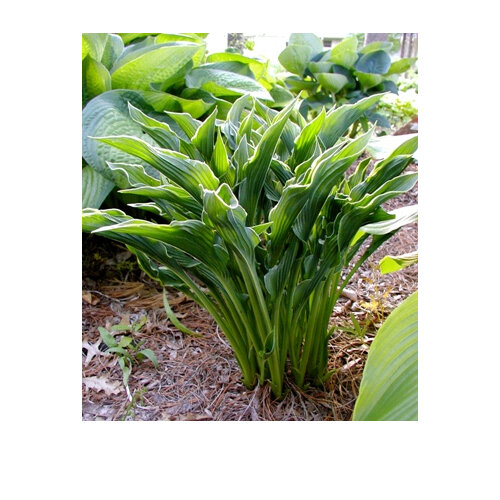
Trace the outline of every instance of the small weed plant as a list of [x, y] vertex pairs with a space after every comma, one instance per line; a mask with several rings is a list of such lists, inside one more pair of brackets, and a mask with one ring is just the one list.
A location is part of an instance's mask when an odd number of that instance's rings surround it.
[[[128, 383], [133, 365], [147, 358], [154, 364], [155, 368], [159, 368], [155, 353], [150, 349], [140, 349], [145, 341], [141, 341], [137, 342], [134, 337], [141, 329], [144, 325], [147, 317], [143, 317], [139, 322], [128, 325], [115, 325], [110, 328], [111, 332], [103, 327], [98, 327], [103, 342], [108, 347], [107, 352], [115, 354], [123, 374], [123, 383], [128, 393]], [[119, 335], [119, 333], [115, 336], [112, 332], [127, 332], [127, 334]], [[115, 337], [120, 336], [119, 340]]]

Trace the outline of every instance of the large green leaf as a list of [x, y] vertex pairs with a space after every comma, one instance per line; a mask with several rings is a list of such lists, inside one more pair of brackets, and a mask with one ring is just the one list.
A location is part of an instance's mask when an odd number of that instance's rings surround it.
[[288, 46], [293, 45], [297, 45], [308, 46], [311, 50], [311, 55], [312, 57], [320, 53], [324, 50], [323, 43], [319, 37], [312, 33], [292, 33], [289, 39]]
[[356, 402], [353, 414], [353, 420], [376, 421], [410, 421], [418, 419], [418, 346], [417, 342], [418, 326], [418, 292], [415, 292], [391, 313], [377, 334], [370, 348], [360, 387], [359, 396]]
[[381, 259], [379, 263], [379, 267], [381, 274], [386, 274], [398, 271], [414, 264], [418, 263], [418, 251], [413, 252], [396, 256], [388, 255]]
[[352, 36], [344, 39], [331, 49], [328, 56], [328, 60], [338, 65], [342, 66], [346, 68], [351, 68], [354, 64], [358, 58], [357, 49], [358, 42], [356, 37]]
[[410, 69], [412, 65], [416, 62], [417, 58], [402, 58], [392, 63], [387, 73], [387, 75], [404, 73]]
[[325, 89], [334, 93], [338, 92], [349, 82], [346, 76], [340, 74], [326, 73], [317, 73], [316, 76], [321, 86]]
[[264, 76], [267, 66], [264, 62], [235, 53], [221, 52], [223, 53], [216, 53], [210, 54], [207, 58], [207, 63], [212, 63], [234, 61], [242, 63], [248, 65], [257, 80], [258, 80]]
[[[132, 91], [116, 90], [103, 93], [90, 101], [84, 109], [82, 115], [82, 153], [86, 162], [99, 173], [111, 181], [117, 181], [105, 162], [122, 163], [138, 163], [136, 158], [90, 138], [95, 137], [114, 135], [129, 135], [139, 137], [151, 143], [156, 144], [151, 137], [143, 132], [141, 126], [130, 118], [128, 108], [129, 102], [144, 109], [148, 108], [147, 103], [139, 94]], [[147, 167], [148, 174], [157, 175], [151, 168]]]
[[205, 90], [217, 97], [226, 96], [236, 96], [246, 94], [259, 98], [272, 101], [272, 98], [268, 91], [259, 83], [250, 77], [227, 71], [204, 66], [200, 66], [190, 71], [186, 77], [186, 86], [192, 88], [197, 88]]
[[102, 63], [97, 61], [88, 55], [82, 62], [82, 103], [86, 104], [90, 99], [111, 89], [111, 78], [108, 70]]
[[391, 59], [389, 54], [383, 50], [378, 50], [362, 55], [355, 65], [355, 69], [360, 72], [366, 73], [385, 74], [389, 69], [391, 65]]
[[302, 76], [310, 60], [312, 53], [311, 48], [306, 45], [296, 45], [290, 44], [282, 51], [278, 57], [279, 62], [281, 63], [286, 70], [297, 75]]
[[106, 179], [91, 167], [87, 164], [82, 170], [82, 208], [99, 208], [104, 200], [114, 187], [114, 183]]
[[151, 89], [151, 84], [161, 84], [175, 74], [189, 62], [202, 47], [198, 44], [190, 43], [173, 42], [169, 43], [149, 46], [134, 53], [136, 57], [114, 68], [111, 75], [112, 79], [113, 88], [123, 88], [149, 90]]

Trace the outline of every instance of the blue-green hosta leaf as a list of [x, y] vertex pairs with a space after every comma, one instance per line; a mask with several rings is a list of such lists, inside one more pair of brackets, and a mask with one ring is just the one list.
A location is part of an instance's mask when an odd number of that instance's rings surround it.
[[87, 164], [82, 170], [82, 208], [99, 208], [102, 203], [114, 187], [114, 183], [106, 179], [91, 167]]
[[288, 46], [293, 45], [297, 45], [308, 46], [311, 50], [311, 56], [313, 57], [320, 53], [324, 50], [323, 43], [319, 37], [312, 33], [292, 33], [289, 38]]
[[282, 66], [288, 71], [297, 75], [302, 76], [312, 56], [312, 51], [310, 47], [306, 45], [298, 45], [290, 44], [279, 54], [278, 59]]
[[200, 126], [201, 122], [195, 119], [187, 113], [180, 113], [167, 111], [167, 115], [175, 121], [183, 131], [185, 135], [183, 138], [191, 140]]
[[356, 63], [355, 65], [355, 69], [360, 72], [365, 73], [373, 73], [382, 75], [387, 73], [391, 65], [391, 59], [389, 54], [383, 50], [376, 50], [363, 55], [362, 55]]
[[348, 80], [346, 76], [340, 74], [328, 73], [319, 73], [315, 75], [318, 81], [323, 88], [332, 92], [336, 93], [340, 91], [348, 82]]
[[311, 81], [298, 77], [294, 76], [290, 76], [285, 78], [284, 82], [287, 87], [293, 92], [298, 93], [303, 90], [305, 90], [311, 93], [315, 92], [318, 86], [318, 82], [311, 80]]
[[418, 251], [413, 252], [396, 256], [388, 255], [382, 258], [379, 263], [379, 268], [382, 275], [391, 273], [405, 268], [414, 264], [418, 263]]
[[387, 75], [398, 74], [403, 73], [409, 70], [417, 60], [417, 58], [403, 58], [393, 62], [387, 72]]
[[115, 67], [111, 73], [113, 88], [125, 88], [145, 90], [151, 90], [151, 84], [160, 84], [167, 80], [175, 74], [191, 60], [200, 49], [200, 45], [189, 43], [172, 43], [150, 46], [135, 52], [135, 57], [125, 63]]
[[352, 36], [344, 39], [331, 49], [328, 56], [328, 60], [336, 64], [344, 67], [349, 68], [353, 67], [358, 57], [357, 50], [358, 42], [356, 37]]
[[376, 94], [360, 100], [354, 104], [348, 104], [329, 111], [326, 116], [319, 136], [326, 149], [332, 147], [350, 126], [370, 109], [379, 101], [383, 94]]
[[280, 108], [284, 107], [288, 104], [294, 99], [294, 95], [287, 89], [281, 85], [276, 84], [269, 91], [269, 92], [274, 101], [273, 106]]
[[[134, 91], [116, 90], [103, 93], [90, 101], [82, 111], [82, 153], [86, 162], [99, 173], [114, 183], [115, 179], [107, 166], [107, 161], [114, 163], [138, 163], [136, 158], [90, 138], [90, 137], [125, 134], [142, 138], [150, 143], [157, 144], [152, 138], [143, 132], [140, 126], [130, 118], [128, 108], [128, 101], [144, 109], [148, 109], [148, 105], [142, 97]], [[146, 165], [146, 171], [151, 175], [158, 175], [152, 168]]]
[[124, 49], [124, 44], [122, 40], [118, 35], [113, 34], [109, 34], [106, 42], [100, 62], [109, 70], [111, 69], [118, 58], [122, 53]]
[[101, 63], [88, 56], [83, 60], [82, 67], [82, 102], [85, 104], [94, 97], [111, 89], [111, 78], [109, 73], [105, 66]]
[[418, 292], [415, 292], [391, 313], [377, 334], [370, 348], [360, 387], [359, 395], [353, 413], [353, 420], [378, 421], [410, 421], [418, 419], [418, 346], [417, 342], [418, 330]]
[[211, 93], [216, 97], [233, 96], [248, 94], [258, 98], [272, 101], [272, 97], [269, 93], [262, 85], [252, 78], [227, 71], [200, 66], [190, 71], [186, 77], [186, 86], [192, 88], [198, 88], [203, 89]]

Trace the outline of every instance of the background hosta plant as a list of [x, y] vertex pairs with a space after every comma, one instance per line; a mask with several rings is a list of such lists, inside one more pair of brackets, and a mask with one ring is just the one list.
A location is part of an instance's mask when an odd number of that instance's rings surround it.
[[[392, 42], [374, 42], [360, 48], [357, 36], [347, 37], [331, 49], [325, 49], [320, 38], [313, 34], [303, 33], [295, 33], [290, 36], [288, 45], [279, 56], [279, 60], [283, 67], [294, 75], [287, 77], [284, 81], [290, 91], [304, 97], [300, 109], [304, 116], [316, 116], [324, 106], [328, 109], [336, 104], [352, 103], [372, 94], [388, 91], [397, 93], [398, 75], [407, 71], [415, 62], [417, 58], [406, 58], [392, 61], [390, 53]], [[376, 122], [383, 127], [390, 127], [389, 123], [383, 115], [376, 113], [375, 106], [359, 117], [365, 121]]]
[[166, 113], [182, 130], [182, 134], [165, 122], [153, 119], [131, 104], [129, 108], [130, 117], [141, 130], [141, 134], [94, 138], [95, 144], [107, 144], [137, 160], [106, 164], [107, 169], [122, 180], [123, 193], [145, 199], [132, 205], [145, 211], [145, 218], [134, 218], [117, 209], [83, 211], [83, 228], [124, 243], [136, 256], [143, 270], [166, 286], [173, 286], [197, 302], [213, 316], [231, 344], [247, 387], [269, 382], [275, 396], [282, 396], [285, 373], [289, 367], [296, 383], [303, 388], [310, 383], [321, 384], [328, 376], [329, 318], [338, 297], [353, 274], [366, 259], [404, 224], [415, 220], [415, 209], [387, 213], [381, 206], [384, 202], [410, 189], [416, 181], [416, 173], [404, 173], [417, 147], [416, 136], [404, 143], [385, 159], [372, 166], [369, 157], [356, 164], [365, 149], [373, 130], [353, 140], [343, 138], [347, 129], [380, 99], [380, 94], [320, 114], [309, 124], [299, 117], [294, 101], [278, 113], [251, 96], [242, 96], [235, 101], [224, 120], [218, 120], [216, 108], [203, 122], [183, 113]]

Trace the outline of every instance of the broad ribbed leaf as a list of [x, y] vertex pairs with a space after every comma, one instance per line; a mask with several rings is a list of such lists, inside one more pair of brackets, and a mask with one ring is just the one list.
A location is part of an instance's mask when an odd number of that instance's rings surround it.
[[96, 61], [100, 62], [103, 55], [108, 38], [108, 34], [104, 33], [82, 33], [82, 60], [89, 56]]
[[354, 74], [361, 84], [361, 88], [365, 91], [374, 87], [382, 83], [384, 77], [382, 75], [378, 74], [364, 73], [359, 71], [355, 71]]
[[227, 71], [200, 66], [190, 71], [186, 78], [186, 87], [203, 89], [218, 97], [223, 96], [234, 96], [246, 94], [251, 95], [257, 98], [264, 99], [273, 101], [269, 93], [262, 85], [252, 78]]
[[381, 51], [388, 51], [392, 48], [393, 44], [392, 42], [380, 41], [376, 41], [364, 46], [359, 52], [362, 54], [367, 54], [371, 52], [383, 50]]
[[262, 62], [255, 59], [244, 56], [238, 53], [220, 52], [222, 53], [215, 53], [208, 55], [207, 60], [208, 63], [225, 62], [230, 61], [234, 61], [246, 64], [251, 70], [257, 80], [258, 80], [264, 76], [266, 69], [266, 64]]
[[99, 208], [102, 203], [114, 187], [114, 183], [106, 179], [91, 167], [88, 165], [82, 169], [82, 208]]
[[380, 329], [371, 345], [353, 414], [353, 420], [384, 421], [410, 421], [418, 419], [418, 346], [417, 342], [418, 330], [418, 292], [415, 292], [391, 313]]
[[[137, 158], [89, 138], [92, 137], [124, 134], [139, 137], [151, 143], [156, 144], [150, 136], [144, 133], [139, 125], [130, 118], [128, 108], [128, 101], [145, 109], [149, 106], [137, 92], [122, 90], [109, 91], [94, 98], [87, 104], [82, 113], [82, 154], [86, 162], [99, 173], [111, 181], [115, 181], [113, 174], [109, 171], [106, 162], [125, 163], [137, 163]], [[157, 174], [151, 168], [147, 167], [148, 173], [153, 175]]]
[[111, 73], [113, 88], [123, 88], [149, 90], [151, 89], [151, 84], [160, 84], [167, 80], [186, 64], [200, 49], [200, 44], [180, 43], [170, 44], [153, 45], [141, 50], [134, 58], [125, 63], [115, 68]]

